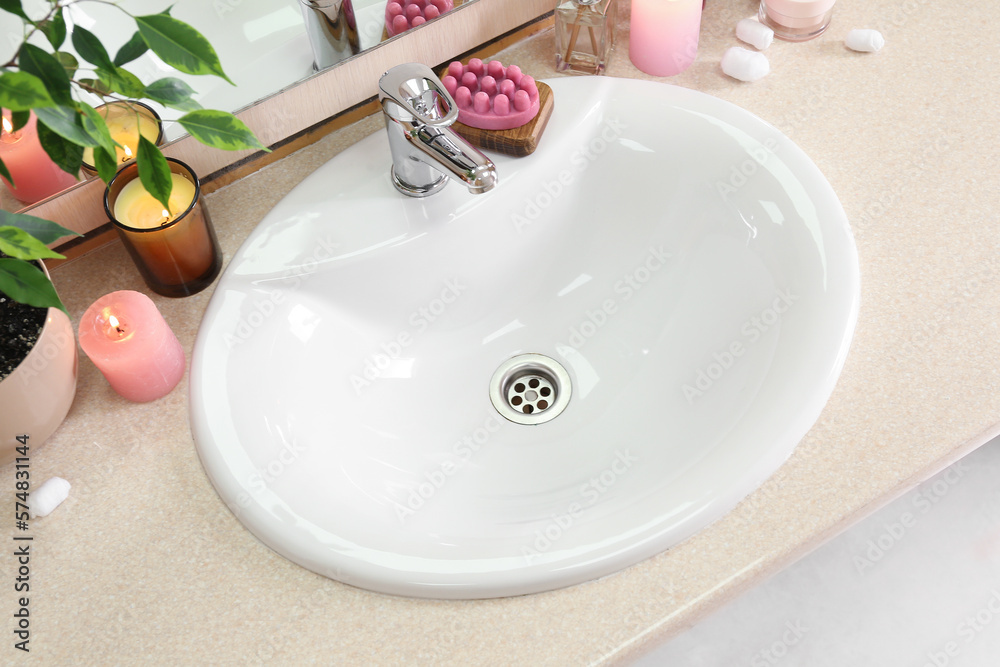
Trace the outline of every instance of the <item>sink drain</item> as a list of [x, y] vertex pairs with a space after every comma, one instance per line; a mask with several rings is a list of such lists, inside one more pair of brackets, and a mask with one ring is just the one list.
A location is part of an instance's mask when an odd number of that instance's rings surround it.
[[559, 415], [568, 405], [571, 395], [570, 377], [564, 367], [552, 358], [538, 354], [523, 354], [509, 359], [500, 366], [493, 375], [490, 386], [490, 398], [496, 410], [509, 421], [525, 425], [535, 425], [547, 422]]

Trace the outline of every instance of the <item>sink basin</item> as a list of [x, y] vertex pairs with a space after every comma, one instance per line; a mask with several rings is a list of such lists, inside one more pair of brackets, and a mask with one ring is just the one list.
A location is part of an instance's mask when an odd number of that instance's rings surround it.
[[[199, 454], [213, 485], [241, 522], [271, 549], [312, 570], [356, 586], [393, 594], [441, 598], [480, 598], [531, 593], [575, 584], [615, 572], [671, 547], [728, 512], [780, 466], [821, 413], [842, 368], [856, 321], [859, 287], [857, 253], [845, 215], [832, 189], [813, 163], [782, 133], [739, 107], [698, 92], [661, 83], [591, 77], [551, 80], [557, 105], [537, 153], [523, 159], [494, 157], [501, 182], [492, 192], [474, 197], [454, 182], [427, 200], [405, 198], [393, 189], [385, 132], [363, 139], [312, 174], [270, 212], [233, 257], [212, 299], [199, 332], [191, 369], [191, 422]], [[498, 413], [493, 401], [540, 418], [545, 381], [563, 412], [543, 423], [517, 424]]]

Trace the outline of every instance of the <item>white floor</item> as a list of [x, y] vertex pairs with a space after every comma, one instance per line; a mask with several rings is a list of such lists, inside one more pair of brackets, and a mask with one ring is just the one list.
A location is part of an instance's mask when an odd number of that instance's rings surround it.
[[876, 667], [993, 667], [1000, 666], [1000, 437], [722, 609], [698, 625], [634, 663], [634, 667], [805, 666]]

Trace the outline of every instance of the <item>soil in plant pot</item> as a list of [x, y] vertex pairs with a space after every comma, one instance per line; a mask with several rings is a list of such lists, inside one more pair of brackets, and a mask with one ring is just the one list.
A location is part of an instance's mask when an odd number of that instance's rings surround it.
[[39, 338], [46, 319], [47, 309], [24, 305], [0, 294], [0, 382], [10, 375], [27, 356]]

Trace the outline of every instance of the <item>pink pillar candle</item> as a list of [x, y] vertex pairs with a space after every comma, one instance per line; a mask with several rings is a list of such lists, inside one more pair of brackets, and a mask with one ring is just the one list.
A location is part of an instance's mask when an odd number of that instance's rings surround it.
[[631, 7], [629, 56], [633, 64], [643, 72], [656, 76], [672, 76], [685, 70], [693, 63], [697, 54], [702, 8], [702, 3], [697, 0], [632, 0]]
[[37, 118], [31, 113], [28, 123], [19, 130], [13, 131], [9, 111], [4, 109], [2, 133], [0, 131], [0, 158], [12, 176], [13, 184], [3, 177], [4, 183], [15, 198], [26, 203], [34, 203], [74, 185], [77, 181], [74, 176], [63, 171], [52, 161], [41, 146], [36, 130]]
[[152, 301], [142, 293], [131, 291], [117, 291], [101, 298], [90, 306], [81, 319], [79, 327], [80, 345], [118, 394], [133, 402], [148, 402], [166, 395], [178, 384], [185, 372], [185, 354], [178, 340]]

